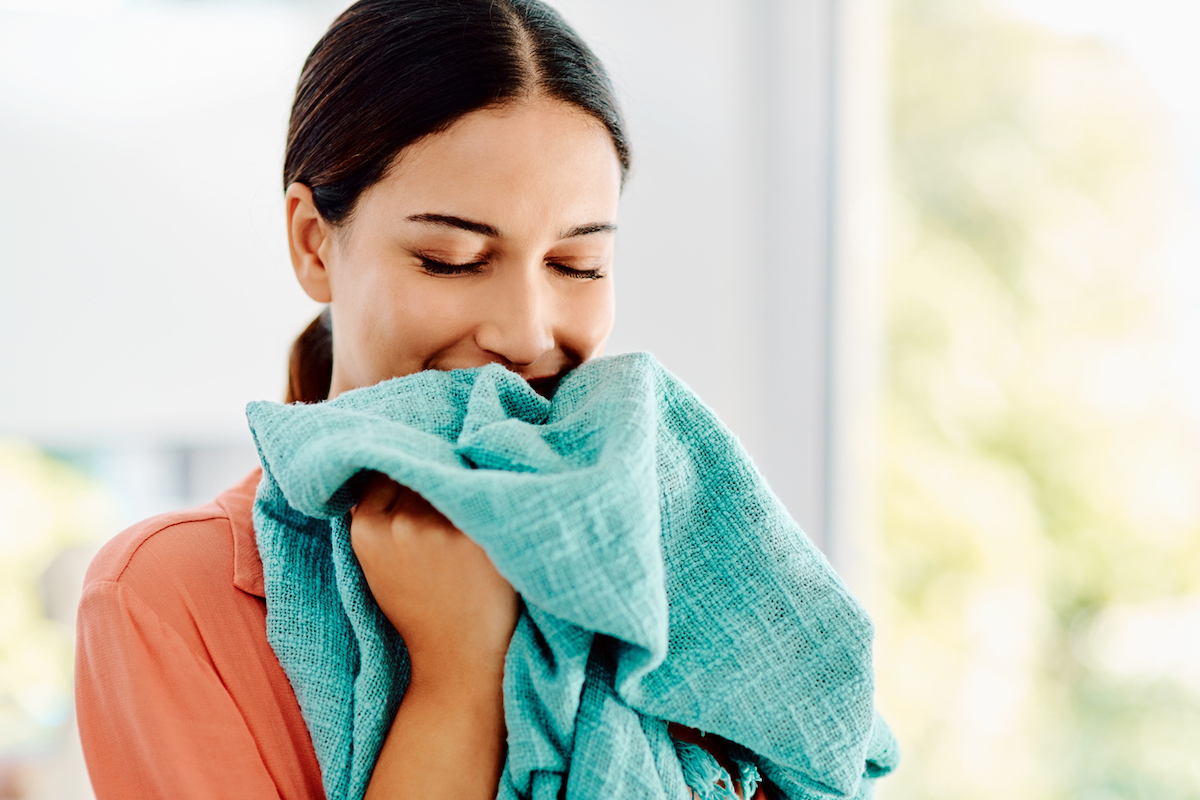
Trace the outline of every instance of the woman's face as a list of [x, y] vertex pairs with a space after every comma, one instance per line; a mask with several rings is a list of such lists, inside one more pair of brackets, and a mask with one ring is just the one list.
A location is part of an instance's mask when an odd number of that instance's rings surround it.
[[566, 371], [601, 353], [613, 322], [613, 245], [622, 171], [608, 132], [592, 116], [558, 100], [535, 99], [467, 114], [448, 129], [406, 148], [385, 178], [362, 194], [348, 222], [335, 228], [319, 217], [307, 187], [293, 183], [286, 194], [292, 258], [300, 284], [315, 301], [331, 304], [334, 351], [331, 395], [426, 369], [448, 370], [499, 363], [525, 377], [536, 390], [548, 395]]

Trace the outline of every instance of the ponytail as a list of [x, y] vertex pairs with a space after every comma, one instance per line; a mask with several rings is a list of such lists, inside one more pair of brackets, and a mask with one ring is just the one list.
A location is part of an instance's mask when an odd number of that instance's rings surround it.
[[331, 384], [333, 356], [332, 343], [332, 329], [328, 305], [298, 337], [292, 347], [289, 362], [288, 384], [285, 402], [290, 404], [299, 402], [312, 403], [328, 399]]

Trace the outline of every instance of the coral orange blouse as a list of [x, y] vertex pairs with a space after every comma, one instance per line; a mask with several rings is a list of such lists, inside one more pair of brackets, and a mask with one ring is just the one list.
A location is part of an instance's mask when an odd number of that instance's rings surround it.
[[[252, 519], [252, 508], [261, 470], [256, 470], [209, 505], [151, 518], [119, 534], [100, 551], [87, 572], [77, 619], [76, 712], [85, 758], [97, 799], [166, 798], [173, 800], [295, 800], [324, 798], [319, 766], [293, 690], [267, 639], [263, 575]], [[766, 800], [762, 786], [753, 800]]]
[[208, 505], [147, 520], [119, 534], [102, 549], [87, 572], [77, 621], [76, 708], [85, 758], [98, 800], [138, 798], [293, 800], [324, 797], [318, 763], [294, 693], [266, 637], [263, 579], [251, 512], [260, 471], [256, 471]]

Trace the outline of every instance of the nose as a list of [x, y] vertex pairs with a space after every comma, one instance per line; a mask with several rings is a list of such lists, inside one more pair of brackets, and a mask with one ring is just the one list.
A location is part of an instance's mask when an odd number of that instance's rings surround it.
[[549, 290], [536, 267], [510, 265], [508, 269], [499, 269], [487, 292], [482, 323], [476, 329], [475, 337], [478, 347], [502, 359], [508, 366], [530, 366], [555, 346], [552, 297], [546, 296]]

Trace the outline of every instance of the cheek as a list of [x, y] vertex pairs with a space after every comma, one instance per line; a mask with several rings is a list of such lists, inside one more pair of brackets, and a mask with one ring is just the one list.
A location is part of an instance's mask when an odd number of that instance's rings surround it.
[[376, 381], [422, 370], [441, 352], [451, 347], [470, 333], [470, 314], [454, 291], [450, 291], [449, 282], [430, 281], [398, 269], [393, 272], [384, 271], [373, 280], [363, 282], [361, 291], [350, 307], [358, 319], [357, 325], [360, 352], [369, 353], [371, 380]]
[[389, 292], [387, 316], [389, 320], [388, 337], [400, 348], [406, 350], [409, 358], [425, 360], [468, 335], [473, 320], [472, 309], [461, 291], [456, 292], [450, 281], [430, 281], [417, 279]]
[[612, 279], [589, 283], [580, 287], [566, 299], [562, 308], [562, 323], [560, 327], [562, 344], [567, 348], [575, 351], [584, 358], [594, 357], [601, 352], [611, 332], [614, 321], [615, 305]]

